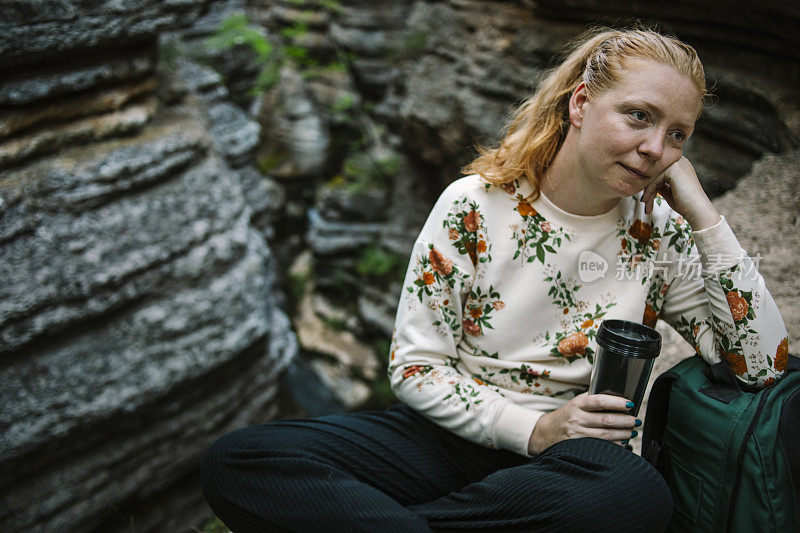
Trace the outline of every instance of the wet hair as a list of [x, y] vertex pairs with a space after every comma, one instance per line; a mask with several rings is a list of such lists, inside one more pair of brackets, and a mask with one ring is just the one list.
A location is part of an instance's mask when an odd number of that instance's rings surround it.
[[674, 37], [664, 35], [649, 29], [624, 29], [592, 28], [579, 36], [566, 47], [566, 60], [545, 72], [535, 92], [517, 107], [503, 131], [499, 145], [493, 148], [478, 146], [478, 157], [461, 169], [463, 174], [479, 174], [487, 181], [498, 185], [520, 178], [527, 178], [532, 186], [531, 200], [538, 198], [541, 177], [553, 161], [565, 138], [570, 125], [568, 107], [571, 95], [581, 82], [585, 82], [588, 98], [595, 97], [616, 84], [628, 61], [640, 59], [655, 60], [671, 66], [691, 79], [698, 90], [700, 99], [704, 100], [708, 95], [703, 67], [694, 48]]

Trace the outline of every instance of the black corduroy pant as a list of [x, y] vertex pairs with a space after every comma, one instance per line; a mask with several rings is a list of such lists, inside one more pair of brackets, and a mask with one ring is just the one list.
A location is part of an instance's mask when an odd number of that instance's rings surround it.
[[571, 439], [558, 443], [532, 459], [506, 451], [490, 449], [465, 440], [427, 420], [401, 403], [386, 410], [335, 415], [309, 419], [283, 420], [236, 430], [216, 440], [206, 452], [201, 468], [204, 497], [217, 515], [235, 533], [280, 531], [332, 533], [339, 532], [426, 532], [434, 530], [539, 531], [576, 532], [647, 532], [664, 530], [672, 513], [672, 500], [666, 483], [649, 463], [617, 444], [594, 438]]

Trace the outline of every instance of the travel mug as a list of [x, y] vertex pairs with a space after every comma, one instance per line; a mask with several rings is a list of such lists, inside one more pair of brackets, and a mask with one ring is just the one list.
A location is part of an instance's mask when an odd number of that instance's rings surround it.
[[661, 342], [661, 335], [654, 329], [639, 323], [615, 319], [609, 319], [602, 322], [597, 335], [597, 350], [590, 379], [589, 394], [607, 394], [625, 397], [634, 403], [634, 407], [630, 412], [632, 416], [637, 416], [655, 359], [660, 354]]

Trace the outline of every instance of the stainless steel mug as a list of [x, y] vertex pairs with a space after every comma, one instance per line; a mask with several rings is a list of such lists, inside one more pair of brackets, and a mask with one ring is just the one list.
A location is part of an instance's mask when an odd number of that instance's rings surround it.
[[609, 319], [602, 322], [597, 337], [598, 346], [590, 379], [589, 394], [607, 394], [625, 397], [634, 403], [634, 407], [630, 412], [632, 416], [637, 416], [655, 359], [660, 354], [661, 344], [661, 335], [654, 329], [639, 323], [615, 319]]

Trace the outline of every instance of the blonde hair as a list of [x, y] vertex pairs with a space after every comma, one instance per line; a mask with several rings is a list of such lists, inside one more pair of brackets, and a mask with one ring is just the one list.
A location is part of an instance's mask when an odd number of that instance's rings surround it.
[[546, 72], [533, 95], [526, 99], [511, 115], [511, 119], [504, 129], [502, 140], [496, 148], [477, 147], [479, 156], [461, 169], [463, 174], [480, 174], [484, 180], [498, 185], [523, 177], [527, 178], [532, 186], [531, 200], [538, 198], [540, 180], [558, 152], [570, 126], [568, 107], [570, 97], [581, 81], [585, 82], [588, 98], [597, 96], [617, 83], [626, 60], [651, 59], [670, 65], [693, 81], [703, 100], [708, 96], [703, 67], [694, 48], [675, 38], [647, 29], [633, 29], [619, 30], [604, 28], [593, 28], [578, 36], [567, 48], [568, 55], [562, 63]]

